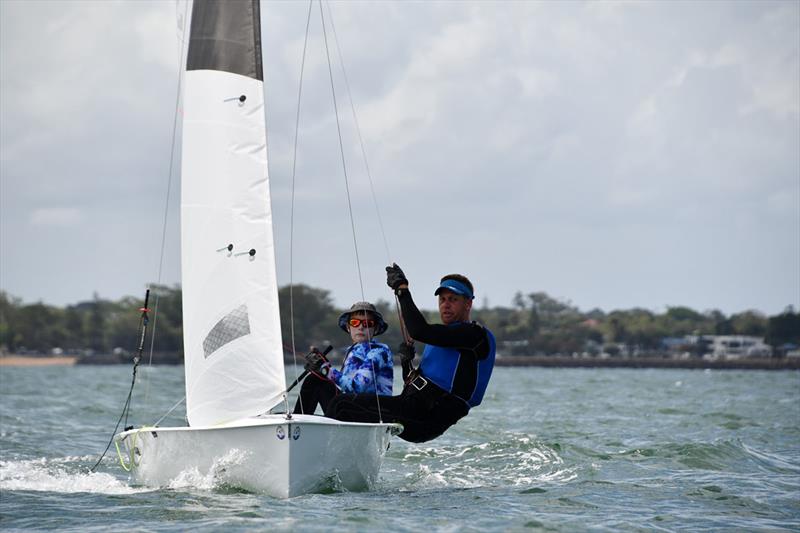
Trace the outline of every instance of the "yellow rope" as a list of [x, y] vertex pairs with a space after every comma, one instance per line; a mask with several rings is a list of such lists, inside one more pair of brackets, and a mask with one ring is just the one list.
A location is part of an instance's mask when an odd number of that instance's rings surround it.
[[136, 463], [134, 455], [136, 447], [136, 443], [138, 435], [141, 431], [147, 431], [157, 429], [154, 427], [141, 427], [132, 434], [132, 442], [129, 448], [130, 450], [130, 461], [126, 466], [119, 444], [119, 440], [115, 439], [114, 441], [119, 461], [121, 466], [126, 472], [130, 472], [134, 466], [138, 466], [138, 463]]
[[119, 462], [121, 466], [126, 472], [130, 472], [132, 468], [133, 462], [132, 456], [133, 452], [131, 447], [131, 461], [128, 466], [125, 464], [119, 444], [119, 440], [115, 439], [114, 441], [118, 457]]

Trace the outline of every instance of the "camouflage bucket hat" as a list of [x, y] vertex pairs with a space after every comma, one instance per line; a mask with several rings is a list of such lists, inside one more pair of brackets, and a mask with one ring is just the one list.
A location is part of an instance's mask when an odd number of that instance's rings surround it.
[[388, 325], [383, 318], [374, 305], [368, 302], [357, 302], [351, 306], [349, 310], [341, 314], [338, 321], [339, 326], [343, 331], [348, 332], [348, 321], [351, 315], [357, 312], [363, 312], [368, 313], [374, 316], [377, 323], [376, 327], [375, 336], [382, 334], [388, 329]]

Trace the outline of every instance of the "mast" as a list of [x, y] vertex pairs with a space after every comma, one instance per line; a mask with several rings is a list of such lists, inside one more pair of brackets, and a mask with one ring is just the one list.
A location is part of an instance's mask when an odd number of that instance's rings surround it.
[[265, 412], [280, 401], [285, 384], [267, 163], [259, 0], [194, 0], [193, 4], [184, 85], [181, 190], [181, 246], [187, 417], [190, 425], [213, 425]]

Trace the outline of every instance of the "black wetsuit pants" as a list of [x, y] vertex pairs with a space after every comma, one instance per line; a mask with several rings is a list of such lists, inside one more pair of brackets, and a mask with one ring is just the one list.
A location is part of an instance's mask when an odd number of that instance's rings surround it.
[[[421, 390], [417, 390], [413, 385], [406, 385], [400, 396], [377, 396], [373, 394], [340, 394], [331, 401], [326, 412], [327, 416], [343, 421], [364, 422], [396, 422], [404, 425], [404, 430], [398, 437], [411, 442], [426, 442], [441, 435], [469, 411], [467, 403], [430, 383]], [[380, 418], [378, 413], [380, 404]]]
[[303, 382], [293, 412], [295, 414], [314, 414], [318, 405], [322, 407], [323, 413], [327, 414], [330, 402], [339, 392], [334, 383], [315, 374], [310, 373]]

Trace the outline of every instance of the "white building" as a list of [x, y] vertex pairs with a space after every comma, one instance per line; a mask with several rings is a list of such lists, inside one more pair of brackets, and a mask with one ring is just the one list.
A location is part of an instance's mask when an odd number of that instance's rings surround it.
[[770, 346], [764, 343], [762, 338], [751, 336], [729, 335], [703, 336], [703, 338], [712, 341], [709, 346], [710, 352], [703, 357], [711, 360], [722, 359], [730, 360], [732, 359], [766, 357], [771, 356], [772, 350]]

